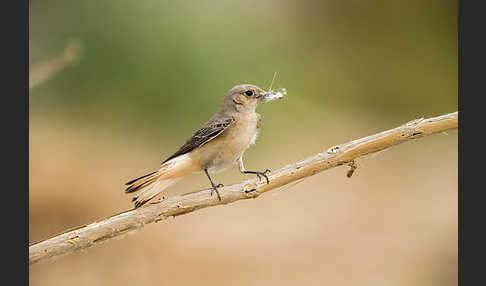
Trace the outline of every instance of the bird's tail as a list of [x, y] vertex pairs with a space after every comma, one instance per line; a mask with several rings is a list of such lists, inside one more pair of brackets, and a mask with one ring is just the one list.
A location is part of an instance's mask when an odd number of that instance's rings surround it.
[[126, 183], [127, 187], [125, 191], [126, 193], [139, 192], [132, 200], [135, 204], [135, 209], [143, 205], [179, 180], [181, 176], [193, 170], [190, 158], [186, 155], [181, 155], [163, 164], [159, 170], [147, 174], [132, 180]]
[[164, 190], [169, 187], [173, 184], [177, 182], [180, 178], [174, 178], [163, 180], [158, 180], [158, 176], [155, 174], [141, 180], [140, 186], [132, 190], [128, 191], [131, 186], [127, 188], [126, 192], [133, 192], [138, 190], [140, 191], [137, 195], [132, 198], [132, 202], [134, 202], [136, 208], [140, 207], [152, 199], [159, 194]]

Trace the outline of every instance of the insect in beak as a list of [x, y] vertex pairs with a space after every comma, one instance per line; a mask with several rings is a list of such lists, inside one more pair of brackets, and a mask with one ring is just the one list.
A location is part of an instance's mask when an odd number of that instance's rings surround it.
[[285, 88], [280, 88], [282, 89], [274, 90], [270, 90], [263, 94], [263, 98], [264, 102], [268, 102], [276, 99], [280, 99], [286, 96], [287, 92]]

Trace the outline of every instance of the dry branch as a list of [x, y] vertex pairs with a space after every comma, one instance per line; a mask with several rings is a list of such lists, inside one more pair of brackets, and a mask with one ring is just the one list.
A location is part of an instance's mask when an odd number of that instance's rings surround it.
[[79, 60], [83, 52], [84, 45], [79, 41], [72, 41], [67, 44], [63, 51], [58, 55], [42, 62], [35, 66], [29, 74], [29, 89], [31, 89], [53, 77], [57, 72]]
[[[372, 153], [380, 151], [401, 143], [428, 135], [444, 132], [458, 127], [458, 111], [434, 118], [413, 120], [399, 127], [340, 145], [335, 146], [326, 151], [315, 155], [298, 162], [283, 167], [269, 174], [270, 183], [266, 184], [265, 180], [251, 179], [238, 184], [231, 185], [224, 187], [219, 190], [222, 200], [218, 201], [217, 196], [210, 196], [210, 189], [179, 195], [142, 208], [130, 210], [93, 223], [70, 230], [54, 237], [29, 246], [29, 264], [33, 264], [43, 260], [90, 247], [124, 234], [135, 231], [150, 223], [159, 221], [169, 217], [185, 214], [202, 208], [229, 203], [244, 199], [255, 198], [263, 193], [328, 169], [348, 163], [353, 171], [356, 167], [354, 159]], [[348, 178], [353, 173], [348, 172]]]

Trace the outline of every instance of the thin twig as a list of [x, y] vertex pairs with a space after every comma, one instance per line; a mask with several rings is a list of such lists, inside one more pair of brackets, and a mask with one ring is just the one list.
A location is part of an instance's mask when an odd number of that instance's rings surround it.
[[40, 84], [46, 81], [52, 77], [58, 72], [64, 68], [74, 63], [80, 59], [82, 55], [84, 46], [81, 41], [72, 41], [67, 44], [62, 53], [56, 56], [42, 62], [35, 66], [29, 74], [29, 90]]
[[256, 198], [261, 194], [334, 167], [351, 163], [355, 159], [362, 156], [380, 151], [407, 141], [458, 128], [458, 111], [434, 118], [413, 120], [399, 127], [333, 147], [324, 152], [315, 155], [298, 162], [285, 166], [269, 174], [270, 183], [253, 179], [219, 189], [222, 200], [210, 195], [212, 190], [208, 189], [172, 197], [157, 203], [151, 204], [146, 207], [130, 210], [87, 225], [70, 230], [49, 239], [29, 245], [29, 265], [54, 257], [90, 247], [127, 233], [136, 231], [147, 224], [171, 217], [189, 213], [202, 208], [231, 203], [239, 200]]

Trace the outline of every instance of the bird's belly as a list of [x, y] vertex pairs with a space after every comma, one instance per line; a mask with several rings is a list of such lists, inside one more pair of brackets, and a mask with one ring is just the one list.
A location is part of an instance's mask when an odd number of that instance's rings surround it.
[[242, 126], [234, 125], [233, 128], [226, 129], [224, 133], [205, 144], [200, 149], [201, 164], [203, 168], [207, 168], [210, 173], [215, 173], [220, 172], [228, 168], [237, 163], [238, 158], [241, 156], [254, 140], [258, 130], [256, 124], [246, 124]]

